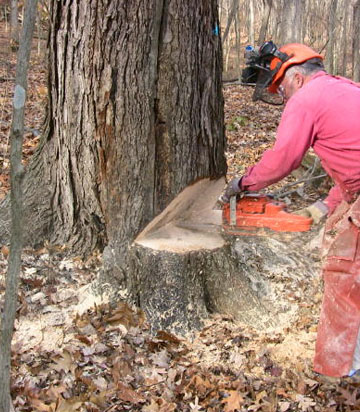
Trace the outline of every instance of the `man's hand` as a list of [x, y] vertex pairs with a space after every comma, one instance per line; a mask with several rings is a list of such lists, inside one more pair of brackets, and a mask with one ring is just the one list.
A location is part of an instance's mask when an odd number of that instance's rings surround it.
[[307, 207], [294, 212], [294, 214], [312, 218], [315, 224], [319, 223], [319, 222], [327, 216], [328, 212], [328, 208], [326, 204], [319, 200]]
[[242, 188], [241, 190], [240, 185], [241, 178], [235, 178], [230, 181], [226, 187], [224, 192], [220, 198], [219, 199], [220, 202], [225, 203], [229, 203], [231, 197], [237, 194], [242, 192]]

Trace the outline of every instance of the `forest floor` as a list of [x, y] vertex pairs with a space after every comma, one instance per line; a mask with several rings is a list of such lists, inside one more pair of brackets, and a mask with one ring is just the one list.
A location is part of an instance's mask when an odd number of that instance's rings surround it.
[[[275, 331], [257, 331], [226, 316], [213, 313], [202, 330], [184, 339], [162, 331], [151, 337], [146, 320], [141, 312], [122, 303], [114, 307], [100, 297], [94, 298], [88, 285], [96, 279], [101, 263], [101, 255], [94, 254], [85, 261], [78, 257], [69, 257], [65, 248], [45, 246], [39, 250], [25, 249], [20, 282], [18, 314], [12, 352], [12, 396], [15, 409], [20, 412], [117, 411], [167, 412], [176, 411], [263, 411], [267, 412], [306, 411], [360, 411], [360, 385], [344, 379], [324, 383], [311, 369], [322, 293], [322, 284], [319, 276], [292, 285], [288, 290], [289, 297], [300, 309], [291, 324], [278, 325]], [[251, 100], [251, 88], [227, 84], [224, 88], [229, 177], [242, 174], [246, 168], [258, 160], [264, 150], [273, 144], [281, 110], [261, 103], [253, 104]], [[9, 190], [9, 138], [16, 59], [15, 53], [8, 49], [7, 32], [0, 26], [0, 76], [0, 201]], [[36, 147], [45, 115], [46, 99], [46, 67], [44, 55], [34, 50], [31, 61], [24, 147], [24, 163], [28, 161]], [[301, 208], [323, 195], [329, 184], [324, 180], [319, 187], [297, 185], [297, 191], [283, 197], [291, 209]], [[7, 246], [2, 246], [0, 254], [0, 309], [3, 301], [8, 252]], [[286, 186], [300, 177], [295, 174], [269, 190], [290, 189]], [[318, 250], [309, 247], [312, 261], [319, 268]], [[315, 239], [318, 227], [312, 231]]]

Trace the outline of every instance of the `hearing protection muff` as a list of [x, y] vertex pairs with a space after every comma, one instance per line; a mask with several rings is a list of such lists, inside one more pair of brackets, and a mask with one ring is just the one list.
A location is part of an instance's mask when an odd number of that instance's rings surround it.
[[[277, 46], [271, 41], [266, 41], [260, 48], [255, 49], [250, 46], [247, 46], [245, 51], [246, 65], [245, 69], [243, 70], [241, 78], [243, 83], [248, 84], [255, 84], [255, 89], [253, 95], [253, 101], [261, 100], [268, 104], [279, 105], [283, 105], [283, 99], [281, 95], [269, 93], [267, 89], [282, 64], [292, 57], [278, 50]], [[270, 67], [270, 62], [276, 57], [280, 60], [276, 67], [272, 69]]]

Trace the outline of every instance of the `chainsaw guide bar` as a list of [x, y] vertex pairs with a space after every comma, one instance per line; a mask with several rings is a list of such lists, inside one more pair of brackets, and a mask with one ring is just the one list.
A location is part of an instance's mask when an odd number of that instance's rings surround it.
[[224, 205], [222, 214], [223, 226], [224, 231], [231, 235], [266, 235], [269, 231], [284, 232], [304, 232], [310, 230], [313, 219], [306, 217], [286, 212], [286, 207], [285, 203], [277, 201], [266, 195], [258, 194], [245, 195], [239, 199], [235, 196], [231, 197], [230, 202]]

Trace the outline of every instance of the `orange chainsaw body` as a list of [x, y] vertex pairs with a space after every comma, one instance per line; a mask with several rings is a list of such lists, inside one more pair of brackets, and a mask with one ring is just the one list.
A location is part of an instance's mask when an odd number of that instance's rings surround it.
[[237, 200], [235, 196], [231, 198], [230, 203], [223, 205], [223, 227], [226, 233], [237, 235], [248, 234], [256, 234], [263, 229], [267, 229], [279, 232], [303, 232], [309, 230], [313, 221], [311, 218], [293, 214], [286, 212], [286, 205], [282, 202], [276, 201], [265, 195], [246, 195]]

